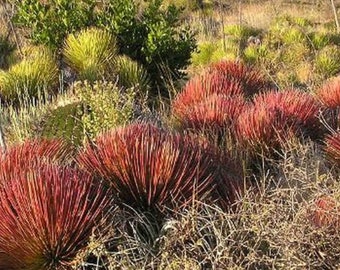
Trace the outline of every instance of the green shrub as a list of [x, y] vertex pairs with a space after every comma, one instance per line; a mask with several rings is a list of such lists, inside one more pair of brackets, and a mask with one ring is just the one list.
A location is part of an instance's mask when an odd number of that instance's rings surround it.
[[96, 18], [94, 11], [96, 0], [52, 0], [48, 1], [32, 0], [15, 0], [17, 9], [17, 13], [15, 19], [16, 25], [20, 27], [25, 27], [30, 29], [30, 37], [36, 44], [43, 44], [53, 48], [58, 48], [61, 46], [64, 39], [69, 33], [73, 33], [83, 28], [94, 25]]
[[141, 95], [145, 95], [149, 89], [150, 80], [147, 72], [142, 65], [141, 65], [127, 56], [117, 56], [114, 60], [114, 72], [117, 76], [118, 85], [124, 88], [133, 88], [138, 91], [140, 89]]
[[135, 94], [133, 89], [127, 90], [124, 92], [120, 90], [117, 86], [110, 82], [96, 82], [92, 85], [86, 82], [75, 84], [74, 90], [79, 96], [84, 107], [81, 119], [84, 129], [84, 131], [87, 137], [93, 139], [100, 133], [117, 126], [126, 124], [130, 122], [134, 114]]
[[[128, 56], [142, 64], [147, 70], [150, 75], [153, 82], [159, 86], [164, 86], [163, 74], [160, 66], [166, 65], [171, 72], [172, 79], [184, 76], [183, 69], [188, 66], [191, 54], [196, 49], [196, 43], [193, 32], [188, 28], [180, 27], [180, 19], [181, 10], [173, 5], [165, 7], [162, 4], [163, 0], [153, 0], [146, 3], [143, 9], [139, 9], [138, 4], [133, 0], [110, 0], [104, 7], [103, 11], [99, 17], [99, 25], [107, 29], [117, 37], [117, 41], [120, 53]], [[167, 91], [162, 94], [168, 95]]]
[[63, 53], [66, 61], [78, 74], [80, 79], [83, 80], [94, 81], [100, 79], [105, 76], [116, 53], [115, 41], [111, 34], [103, 30], [92, 28], [91, 29], [83, 30], [77, 34], [70, 34], [66, 39]]
[[7, 101], [15, 102], [23, 96], [27, 95], [27, 97], [32, 98], [36, 97], [44, 91], [48, 92], [52, 92], [58, 83], [58, 69], [53, 55], [47, 50], [41, 50], [36, 56], [25, 58], [16, 64], [10, 67], [8, 71], [4, 72], [1, 72], [0, 79], [0, 96]]
[[82, 113], [81, 109], [82, 107], [79, 102], [74, 102], [67, 105], [58, 107], [48, 112], [44, 118], [42, 126], [41, 136], [48, 139], [57, 138], [62, 138], [67, 141], [73, 144], [78, 145], [82, 143], [84, 135], [83, 126], [81, 121]]

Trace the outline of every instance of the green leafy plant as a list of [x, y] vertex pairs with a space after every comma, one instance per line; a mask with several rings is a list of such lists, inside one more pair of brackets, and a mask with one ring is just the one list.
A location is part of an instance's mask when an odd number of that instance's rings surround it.
[[92, 85], [86, 82], [75, 84], [74, 91], [79, 95], [83, 108], [83, 114], [81, 119], [85, 134], [89, 138], [95, 138], [100, 133], [117, 126], [126, 124], [130, 122], [134, 114], [135, 94], [134, 89], [130, 89], [125, 91], [120, 90], [116, 85], [110, 82], [96, 82]]
[[78, 145], [82, 143], [84, 135], [84, 130], [83, 125], [81, 120], [83, 113], [81, 109], [82, 107], [79, 102], [74, 102], [64, 106], [60, 106], [54, 109], [49, 111], [43, 118], [43, 120], [40, 124], [42, 129], [40, 133], [42, 137], [50, 139], [53, 138], [62, 138], [71, 144]]
[[[111, 0], [105, 4], [102, 12], [99, 17], [99, 25], [107, 29], [117, 37], [117, 42], [120, 53], [124, 54], [141, 63], [148, 71], [154, 84], [164, 86], [163, 75], [160, 67], [165, 64], [171, 72], [172, 79], [185, 74], [181, 71], [189, 64], [191, 53], [196, 49], [196, 43], [193, 32], [188, 28], [180, 27], [180, 22], [179, 18], [181, 11], [173, 5], [163, 7], [162, 0], [153, 0], [145, 4], [143, 9], [139, 9], [137, 2], [132, 0]], [[162, 94], [168, 95], [167, 91]]]
[[94, 81], [102, 78], [106, 74], [113, 59], [116, 53], [115, 41], [111, 34], [103, 30], [92, 28], [91, 29], [83, 30], [77, 34], [70, 34], [66, 39], [63, 53], [66, 61], [72, 68], [78, 72], [80, 79], [85, 80]]
[[94, 25], [96, 20], [94, 9], [96, 5], [96, 1], [92, 0], [53, 0], [47, 1], [31, 0], [16, 1], [17, 13], [15, 18], [16, 26], [23, 27], [30, 29], [29, 36], [36, 44], [43, 44], [53, 48], [59, 48], [62, 46], [64, 38], [69, 34], [78, 31], [83, 28]]

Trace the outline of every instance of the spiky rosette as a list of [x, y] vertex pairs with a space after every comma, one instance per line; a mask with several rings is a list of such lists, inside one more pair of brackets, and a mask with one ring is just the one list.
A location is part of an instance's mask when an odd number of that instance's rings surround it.
[[15, 145], [11, 147], [4, 153], [0, 152], [0, 179], [4, 175], [10, 174], [14, 175], [18, 172], [29, 169], [43, 163], [48, 164], [57, 164], [64, 165], [70, 161], [71, 157], [71, 152], [69, 147], [61, 140], [50, 140], [42, 139], [40, 140], [29, 140], [21, 144]]
[[340, 107], [340, 78], [335, 79], [335, 80], [328, 82], [321, 87], [321, 88], [316, 91], [316, 96], [319, 101], [326, 107], [330, 109], [335, 109]]
[[203, 199], [207, 195], [218, 185], [223, 184], [226, 190], [234, 190], [234, 183], [228, 179], [226, 175], [222, 175], [219, 169], [222, 165], [218, 156], [208, 143], [202, 143], [189, 137], [170, 133], [148, 124], [136, 124], [116, 129], [97, 138], [95, 145], [87, 145], [84, 152], [79, 155], [79, 165], [97, 177], [105, 179], [111, 186], [117, 195], [119, 202], [143, 210], [147, 209], [164, 210], [164, 207], [180, 207], [191, 201], [195, 195], [197, 199]]
[[330, 160], [335, 163], [339, 168], [340, 164], [340, 131], [337, 132], [329, 135], [325, 138], [325, 152]]
[[320, 130], [320, 124], [318, 119], [318, 115], [320, 107], [317, 101], [311, 96], [305, 93], [300, 92], [296, 90], [288, 90], [284, 92], [279, 92], [273, 91], [258, 95], [254, 99], [254, 106], [240, 115], [237, 125], [237, 136], [239, 141], [243, 144], [247, 144], [261, 149], [268, 148], [280, 148], [285, 141], [293, 136], [306, 136], [317, 137]]
[[215, 94], [208, 97], [200, 102], [188, 107], [187, 110], [179, 112], [177, 116], [181, 124], [181, 128], [190, 129], [196, 131], [202, 131], [206, 130], [210, 131], [214, 133], [222, 133], [227, 129], [232, 128], [238, 117], [245, 109], [247, 103], [246, 103], [242, 97], [228, 97], [221, 95]]
[[318, 227], [333, 229], [340, 229], [340, 207], [339, 202], [332, 196], [328, 196], [324, 195], [315, 199], [313, 205], [308, 210], [309, 218], [314, 225]]
[[217, 72], [228, 80], [237, 82], [241, 84], [243, 94], [247, 97], [252, 97], [254, 94], [266, 91], [269, 85], [260, 71], [256, 70], [254, 67], [246, 65], [240, 62], [234, 61], [220, 61], [222, 62], [215, 63], [210, 66], [209, 69], [210, 72]]
[[236, 129], [237, 139], [240, 144], [251, 148], [257, 151], [269, 151], [273, 148], [278, 150], [286, 140], [292, 137], [293, 132], [293, 128], [286, 120], [283, 115], [283, 113], [278, 110], [270, 109], [263, 105], [256, 105], [249, 108], [240, 115], [238, 119]]
[[185, 111], [190, 107], [205, 100], [209, 96], [214, 94], [228, 96], [242, 96], [242, 89], [239, 83], [229, 79], [216, 72], [211, 73], [205, 73], [201, 75], [195, 77], [188, 81], [188, 82], [181, 93], [177, 95], [177, 96], [172, 104], [173, 113], [176, 115], [179, 115]]
[[258, 95], [254, 98], [254, 102], [255, 106], [264, 106], [270, 110], [278, 110], [282, 115], [287, 123], [294, 128], [296, 135], [306, 135], [314, 138], [318, 136], [321, 129], [321, 125], [318, 117], [321, 107], [321, 105], [314, 97], [307, 93], [292, 89], [280, 92], [276, 91], [272, 91], [262, 94]]
[[71, 263], [79, 251], [86, 246], [94, 228], [100, 223], [104, 211], [109, 205], [109, 197], [100, 184], [93, 185], [92, 179], [88, 174], [69, 168], [42, 164], [38, 167], [18, 172], [14, 176], [10, 174], [1, 176], [1, 180], [4, 184], [0, 186], [0, 269], [71, 269]]
[[324, 84], [321, 88], [316, 91], [316, 98], [321, 102], [323, 106], [322, 111], [322, 116], [325, 124], [329, 126], [333, 129], [338, 129], [340, 125], [340, 88], [340, 77], [333, 80]]

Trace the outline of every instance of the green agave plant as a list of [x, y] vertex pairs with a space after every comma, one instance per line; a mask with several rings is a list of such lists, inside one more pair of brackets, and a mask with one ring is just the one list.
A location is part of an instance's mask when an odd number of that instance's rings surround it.
[[150, 79], [148, 74], [144, 67], [138, 63], [127, 56], [123, 55], [115, 58], [114, 61], [114, 73], [116, 74], [119, 86], [126, 88], [131, 88], [138, 89], [145, 93], [148, 91], [149, 87]]
[[115, 40], [111, 34], [103, 30], [94, 28], [83, 30], [77, 34], [70, 34], [66, 39], [64, 47], [63, 54], [68, 65], [70, 65], [78, 74], [80, 79], [83, 80], [94, 81], [102, 78], [109, 69], [109, 67], [117, 51]]
[[9, 70], [0, 74], [0, 96], [5, 100], [9, 102], [15, 102], [26, 95], [29, 98], [36, 97], [43, 92], [52, 92], [58, 83], [58, 68], [55, 60], [52, 54], [47, 50], [42, 50], [35, 56], [27, 57], [10, 67]]

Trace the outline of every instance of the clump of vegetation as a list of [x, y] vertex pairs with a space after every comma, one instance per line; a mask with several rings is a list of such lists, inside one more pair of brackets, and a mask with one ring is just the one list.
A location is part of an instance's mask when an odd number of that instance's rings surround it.
[[0, 69], [4, 69], [7, 68], [9, 63], [8, 58], [9, 58], [8, 56], [14, 51], [15, 47], [15, 45], [10, 42], [6, 36], [2, 35], [0, 35]]
[[6, 269], [60, 269], [70, 267], [78, 252], [85, 247], [95, 227], [101, 221], [103, 210], [109, 206], [109, 197], [100, 184], [94, 185], [90, 176], [70, 168], [60, 167], [49, 165], [41, 165], [28, 171], [16, 172], [15, 176], [2, 173], [0, 189], [1, 198], [0, 203], [2, 222], [0, 226], [0, 244], [1, 254], [0, 267]]
[[82, 121], [83, 112], [82, 111], [82, 107], [80, 102], [75, 101], [69, 104], [57, 107], [49, 110], [42, 118], [42, 122], [38, 123], [41, 127], [41, 131], [39, 132], [41, 137], [50, 139], [53, 138], [61, 138], [73, 145], [79, 145], [83, 142], [85, 134], [84, 131], [84, 127]]
[[99, 179], [104, 178], [117, 195], [117, 201], [135, 209], [157, 211], [161, 212], [186, 206], [193, 200], [194, 196], [202, 199], [206, 197], [211, 200], [211, 193], [216, 192], [215, 187], [221, 192], [219, 200], [233, 200], [238, 189], [238, 183], [228, 175], [222, 174], [221, 168], [222, 164], [218, 157], [209, 144], [203, 144], [189, 137], [163, 130], [149, 124], [136, 124], [121, 128], [117, 128], [97, 138], [95, 146], [87, 145], [84, 152], [78, 157], [79, 165]]
[[58, 83], [58, 69], [54, 58], [50, 51], [43, 49], [34, 56], [28, 57], [13, 65], [6, 71], [0, 71], [0, 94], [1, 98], [8, 102], [16, 102], [20, 99], [27, 97], [28, 99], [33, 98], [37, 98], [40, 94], [42, 97], [44, 92], [53, 93]]
[[148, 91], [150, 88], [150, 79], [148, 74], [144, 67], [137, 62], [126, 56], [117, 56], [114, 60], [114, 72], [117, 77], [117, 81], [118, 85], [126, 89], [129, 88], [134, 88], [135, 92], [142, 96], [146, 96]]
[[111, 34], [103, 30], [93, 28], [84, 30], [77, 34], [70, 34], [66, 39], [63, 53], [66, 61], [77, 73], [80, 80], [87, 80], [91, 82], [101, 79], [108, 75], [109, 71], [116, 53], [115, 41]]
[[254, 97], [254, 105], [250, 107], [239, 116], [237, 126], [237, 135], [238, 141], [242, 144], [250, 147], [260, 152], [264, 152], [281, 149], [282, 145], [290, 138], [297, 136], [317, 138], [320, 133], [320, 123], [318, 119], [318, 115], [320, 107], [318, 103], [312, 96], [297, 90], [289, 90], [281, 92], [271, 91]]
[[77, 83], [74, 87], [74, 91], [79, 95], [81, 104], [83, 105], [81, 120], [83, 127], [85, 136], [88, 138], [94, 139], [98, 134], [118, 126], [128, 124], [133, 119], [136, 99], [135, 100], [136, 94], [133, 88], [124, 91], [119, 89], [116, 85], [110, 82], [97, 82], [92, 85], [86, 82], [82, 83]]
[[29, 36], [36, 44], [42, 44], [54, 49], [59, 48], [63, 45], [64, 40], [68, 34], [73, 33], [90, 26], [94, 25], [96, 19], [94, 10], [97, 2], [93, 0], [84, 0], [80, 1], [76, 0], [55, 0], [47, 1], [31, 0], [15, 1], [15, 2], [17, 8], [17, 12], [15, 20], [17, 26], [29, 29]]
[[[165, 65], [170, 71], [171, 78], [175, 79], [184, 75], [182, 70], [189, 65], [190, 56], [196, 47], [195, 34], [188, 28], [184, 28], [180, 26], [180, 18], [181, 10], [173, 5], [163, 6], [162, 0], [154, 0], [149, 2], [140, 10], [137, 2], [132, 0], [110, 0], [104, 7], [103, 13], [99, 17], [99, 25], [107, 29], [117, 37], [117, 42], [120, 53], [126, 55], [142, 64], [147, 70], [151, 77], [152, 81], [160, 86], [164, 86], [162, 70], [162, 65]], [[163, 95], [167, 96], [169, 94], [163, 91]]]

